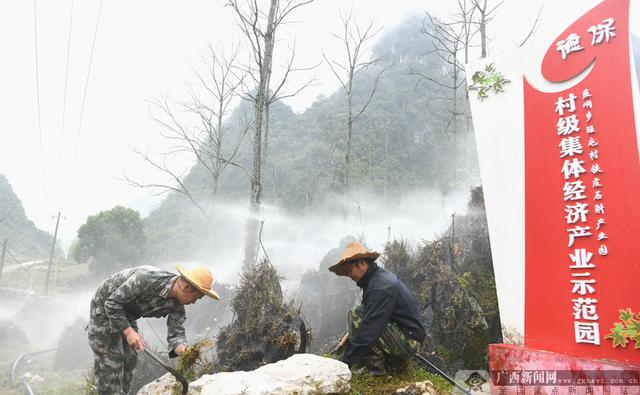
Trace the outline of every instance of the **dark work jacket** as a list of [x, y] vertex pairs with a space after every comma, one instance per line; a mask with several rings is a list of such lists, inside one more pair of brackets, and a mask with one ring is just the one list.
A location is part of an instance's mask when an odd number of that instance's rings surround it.
[[357, 285], [363, 289], [362, 301], [363, 309], [360, 325], [354, 336], [350, 340], [341, 361], [349, 365], [357, 361], [368, 352], [385, 330], [386, 325], [390, 322], [395, 322], [406, 336], [419, 342], [423, 341], [425, 337], [425, 331], [420, 319], [420, 315], [417, 302], [410, 290], [392, 273], [377, 266], [376, 262], [370, 262], [367, 270]]

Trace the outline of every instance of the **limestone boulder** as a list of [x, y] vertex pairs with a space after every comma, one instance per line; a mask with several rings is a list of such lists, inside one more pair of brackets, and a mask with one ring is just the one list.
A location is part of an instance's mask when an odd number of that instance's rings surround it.
[[[345, 393], [349, 393], [351, 375], [348, 366], [340, 361], [311, 354], [295, 354], [287, 359], [263, 366], [253, 371], [245, 371], [225, 372], [209, 375], [204, 375], [189, 385], [189, 395], [297, 395], [302, 394], [311, 395]], [[155, 395], [172, 394], [175, 382], [174, 377], [168, 374], [159, 379], [146, 385], [139, 391], [137, 395]]]

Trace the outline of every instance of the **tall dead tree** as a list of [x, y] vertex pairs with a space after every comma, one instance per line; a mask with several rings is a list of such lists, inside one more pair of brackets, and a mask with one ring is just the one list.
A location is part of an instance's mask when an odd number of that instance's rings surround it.
[[456, 180], [457, 156], [457, 137], [459, 133], [460, 99], [460, 87], [465, 83], [464, 66], [459, 57], [460, 50], [464, 50], [466, 54], [464, 39], [468, 24], [447, 23], [428, 14], [429, 22], [423, 24], [422, 32], [432, 40], [433, 46], [431, 53], [436, 54], [447, 66], [447, 72], [444, 80], [412, 70], [411, 73], [420, 76], [429, 81], [439, 86], [447, 89], [450, 93], [451, 109], [451, 113], [444, 131], [447, 135], [451, 130], [453, 149], [452, 187], [455, 186]]
[[251, 184], [250, 215], [247, 223], [244, 260], [245, 265], [253, 264], [256, 258], [258, 239], [259, 216], [261, 212], [262, 193], [263, 185], [264, 139], [266, 120], [269, 105], [273, 98], [270, 87], [273, 67], [273, 56], [277, 29], [295, 9], [308, 4], [314, 0], [268, 0], [268, 11], [256, 0], [227, 0], [225, 4], [232, 9], [237, 19], [239, 26], [249, 45], [251, 60], [250, 72], [255, 84], [255, 93], [250, 94], [254, 109], [253, 124]]
[[347, 103], [346, 135], [343, 186], [343, 192], [346, 197], [349, 193], [350, 187], [350, 169], [353, 134], [353, 126], [358, 119], [366, 110], [374, 96], [383, 73], [386, 71], [386, 67], [382, 67], [375, 77], [374, 81], [369, 93], [359, 108], [354, 109], [353, 93], [355, 80], [358, 75], [372, 66], [381, 62], [382, 58], [367, 59], [371, 41], [381, 30], [374, 28], [374, 22], [370, 21], [365, 27], [361, 27], [355, 20], [354, 14], [352, 10], [347, 14], [341, 13], [342, 25], [342, 34], [334, 34], [335, 38], [340, 41], [343, 51], [344, 58], [340, 60], [330, 60], [323, 54], [324, 58], [334, 75], [338, 79], [345, 94]]
[[476, 8], [473, 4], [469, 4], [468, 0], [457, 0], [458, 7], [458, 11], [455, 15], [453, 21], [448, 24], [459, 25], [462, 31], [461, 37], [464, 54], [464, 64], [469, 63], [469, 51], [472, 45], [472, 40], [477, 31], [474, 31], [473, 26], [474, 15]]
[[481, 58], [486, 58], [487, 54], [487, 38], [486, 29], [488, 24], [493, 18], [497, 9], [505, 0], [501, 1], [492, 7], [489, 7], [488, 0], [471, 0], [473, 5], [478, 12], [478, 17], [477, 24], [479, 33], [480, 31], [481, 51]]
[[470, 51], [473, 47], [474, 38], [479, 31], [477, 17], [479, 10], [477, 6], [478, 0], [457, 0], [456, 11], [445, 20], [427, 14], [427, 21], [423, 25], [422, 32], [429, 38], [433, 45], [430, 54], [436, 54], [447, 66], [447, 71], [444, 79], [439, 76], [427, 75], [416, 70], [411, 70], [412, 74], [420, 76], [430, 82], [447, 89], [450, 93], [448, 99], [451, 103], [451, 114], [447, 121], [444, 132], [452, 135], [453, 152], [452, 187], [456, 185], [456, 175], [458, 164], [458, 136], [461, 130], [461, 117], [468, 113], [465, 100], [466, 92], [461, 92], [461, 87], [465, 85], [466, 79], [464, 68], [470, 57]]
[[194, 194], [184, 181], [189, 170], [176, 171], [170, 163], [173, 157], [186, 154], [194, 158], [199, 165], [204, 168], [211, 178], [210, 189], [211, 193], [206, 199], [212, 199], [218, 194], [221, 176], [228, 166], [241, 166], [234, 162], [243, 139], [250, 127], [250, 120], [242, 119], [236, 129], [238, 135], [234, 141], [228, 142], [229, 133], [224, 121], [230, 110], [230, 106], [240, 98], [242, 84], [245, 76], [237, 71], [237, 60], [239, 49], [234, 46], [227, 56], [221, 48], [215, 49], [209, 45], [208, 54], [203, 60], [205, 71], [200, 71], [194, 67], [194, 73], [199, 83], [189, 88], [190, 101], [182, 103], [171, 102], [166, 98], [155, 97], [150, 101], [153, 106], [151, 117], [160, 127], [159, 132], [171, 145], [170, 150], [153, 157], [149, 153], [133, 150], [147, 163], [169, 179], [163, 182], [146, 183], [132, 179], [125, 174], [123, 179], [131, 185], [143, 188], [152, 188], [159, 194], [174, 192], [184, 195], [202, 214], [208, 220], [209, 214], [202, 201], [202, 197]]

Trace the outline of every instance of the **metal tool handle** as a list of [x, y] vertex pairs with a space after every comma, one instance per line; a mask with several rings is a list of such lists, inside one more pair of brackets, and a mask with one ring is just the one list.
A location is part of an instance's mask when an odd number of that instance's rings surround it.
[[154, 353], [145, 348], [143, 352], [147, 355], [175, 377], [182, 385], [182, 395], [186, 395], [188, 390], [189, 383], [187, 379], [181, 374], [177, 370], [170, 366], [163, 360]]
[[415, 357], [424, 364], [425, 364], [435, 371], [438, 374], [444, 378], [449, 382], [459, 389], [464, 394], [470, 395], [469, 391], [465, 388], [460, 385], [452, 378], [445, 373], [435, 365], [417, 353], [414, 353]]

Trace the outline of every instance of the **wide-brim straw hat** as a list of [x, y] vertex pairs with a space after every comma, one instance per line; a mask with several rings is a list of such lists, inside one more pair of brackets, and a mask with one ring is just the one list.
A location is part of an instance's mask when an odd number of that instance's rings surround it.
[[337, 263], [329, 267], [329, 270], [334, 273], [341, 276], [345, 276], [347, 271], [346, 268], [348, 263], [362, 259], [371, 260], [375, 260], [381, 255], [377, 252], [367, 250], [363, 245], [357, 242], [352, 242], [346, 247]]
[[220, 298], [217, 292], [215, 292], [212, 288], [214, 281], [213, 275], [211, 273], [206, 267], [197, 267], [191, 270], [186, 269], [181, 265], [177, 263], [176, 268], [183, 278], [202, 293], [214, 299], [219, 300]]

